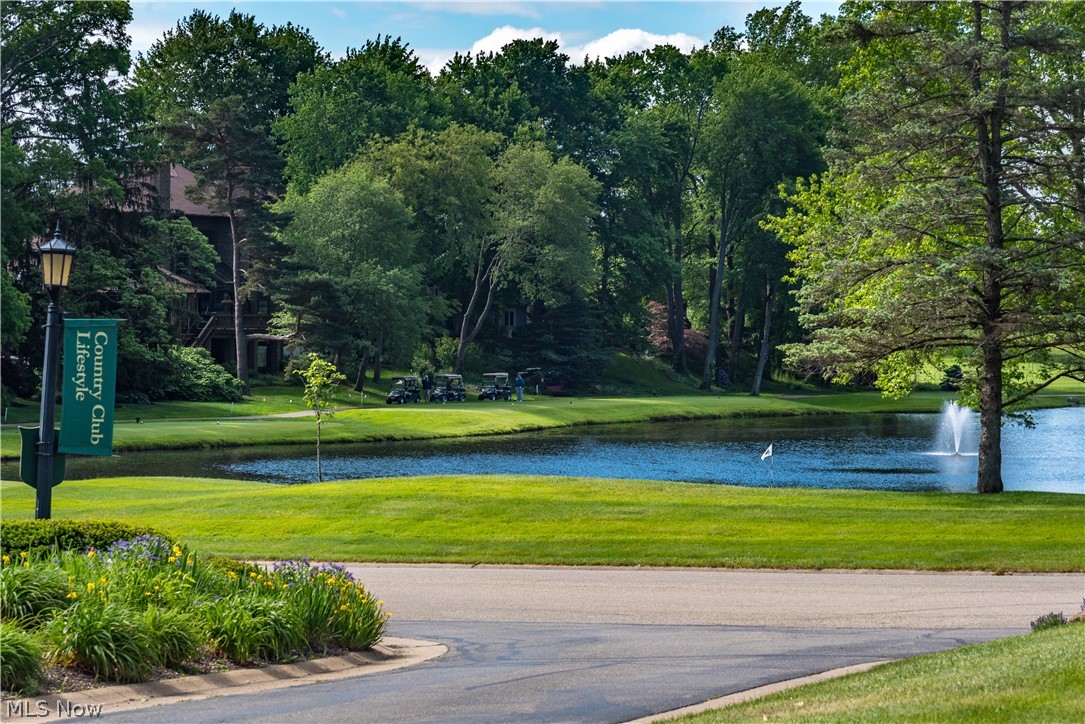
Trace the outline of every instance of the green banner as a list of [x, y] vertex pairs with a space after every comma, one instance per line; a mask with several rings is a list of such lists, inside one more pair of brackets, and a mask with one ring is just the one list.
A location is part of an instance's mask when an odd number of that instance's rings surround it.
[[111, 455], [114, 421], [118, 320], [88, 319], [65, 319], [64, 324], [64, 364], [62, 408], [59, 452], [86, 455]]

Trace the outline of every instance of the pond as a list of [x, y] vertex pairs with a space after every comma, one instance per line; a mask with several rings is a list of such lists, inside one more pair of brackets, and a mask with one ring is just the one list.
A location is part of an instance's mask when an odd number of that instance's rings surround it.
[[[494, 437], [459, 438], [436, 441], [324, 445], [324, 473], [327, 480], [438, 474], [475, 474], [558, 475], [641, 479], [758, 486], [974, 492], [977, 463], [978, 420], [974, 414], [962, 421], [958, 455], [944, 415], [896, 414], [890, 415], [833, 415], [589, 426]], [[311, 482], [315, 477], [314, 447], [309, 445], [170, 452], [127, 453], [111, 458], [70, 458], [67, 479], [159, 474], [245, 479], [284, 484]], [[1066, 408], [1034, 412], [1036, 428], [1008, 425], [1003, 428], [1003, 477], [1006, 490], [1085, 493], [1085, 408]], [[17, 479], [17, 467], [5, 463], [2, 477]], [[762, 455], [771, 441], [774, 454], [763, 460]]]

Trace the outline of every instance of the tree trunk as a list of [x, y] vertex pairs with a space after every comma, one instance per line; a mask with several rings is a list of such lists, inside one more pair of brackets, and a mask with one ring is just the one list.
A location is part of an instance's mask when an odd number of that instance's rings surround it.
[[364, 388], [365, 376], [368, 364], [368, 351], [362, 353], [362, 356], [359, 362], [357, 377], [353, 389], [357, 392], [364, 392]]
[[680, 279], [667, 282], [666, 292], [667, 296], [667, 316], [668, 332], [672, 345], [672, 368], [676, 371], [684, 373], [687, 369], [684, 346], [685, 313]]
[[741, 286], [737, 289], [735, 310], [730, 332], [729, 345], [728, 373], [733, 384], [737, 381], [737, 369], [739, 358], [739, 351], [744, 332], [744, 325], [745, 315], [743, 290]]
[[751, 396], [759, 396], [763, 375], [768, 359], [770, 346], [769, 344], [775, 288], [775, 282], [770, 281], [766, 283], [764, 306], [764, 319], [761, 343], [757, 367], [751, 391]]
[[[1003, 358], [1001, 325], [1004, 264], [1001, 253], [1004, 247], [1003, 206], [1001, 187], [1003, 176], [1002, 122], [1006, 106], [1006, 70], [1004, 66], [1001, 72], [1002, 79], [992, 107], [974, 118], [985, 215], [986, 246], [989, 253], [983, 269], [980, 311], [982, 362], [979, 396], [981, 429], [978, 456], [977, 489], [978, 493], [997, 493], [1003, 490], [1001, 473], [1002, 373]], [[973, 39], [980, 48], [985, 42], [983, 31], [983, 3], [973, 2]], [[1001, 42], [1004, 50], [1009, 50], [1009, 25], [1011, 21], [1011, 7], [1009, 3], [1002, 3]], [[977, 66], [972, 72], [973, 93], [979, 98], [983, 90], [981, 71]]]
[[996, 493], [1004, 491], [1001, 473], [1002, 377], [1002, 358], [1001, 341], [995, 332], [985, 342], [983, 348], [983, 366], [981, 372], [979, 395], [980, 413], [980, 434], [978, 456], [977, 493]]
[[[460, 334], [454, 364], [454, 372], [461, 375], [467, 347], [480, 331], [487, 317], [491, 307], [496, 283], [495, 278], [498, 268], [498, 261], [496, 256], [486, 265], [482, 264], [483, 254], [480, 250], [479, 264], [476, 270], [476, 275], [471, 297], [462, 318], [460, 329]], [[471, 317], [477, 305], [484, 286], [487, 287], [485, 300], [482, 309], [474, 323], [471, 323]]]
[[321, 430], [322, 422], [320, 412], [317, 410], [317, 422], [316, 445], [316, 455], [318, 475], [318, 482], [323, 482], [322, 469], [322, 465], [320, 448], [321, 438]]
[[383, 348], [383, 331], [378, 336], [376, 347], [373, 354], [373, 382], [378, 384], [381, 380]]
[[236, 374], [242, 385], [242, 393], [246, 395], [250, 394], [247, 355], [247, 338], [244, 331], [244, 314], [241, 293], [242, 282], [241, 277], [241, 254], [240, 245], [242, 240], [238, 238], [236, 215], [232, 210], [228, 213], [231, 236], [232, 283], [233, 299], [233, 319], [235, 339], [236, 361]]
[[708, 349], [702, 376], [701, 389], [710, 389], [712, 379], [712, 370], [715, 365], [720, 338], [720, 307], [724, 282], [733, 264], [733, 246], [732, 242], [733, 230], [733, 218], [735, 214], [735, 205], [728, 202], [728, 193], [721, 193], [720, 203], [721, 213], [719, 245], [717, 251], [717, 259], [710, 297], [710, 312]]

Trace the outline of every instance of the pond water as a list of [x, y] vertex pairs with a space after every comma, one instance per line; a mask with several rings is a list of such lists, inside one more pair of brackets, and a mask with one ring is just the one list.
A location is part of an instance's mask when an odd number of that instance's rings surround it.
[[[437, 474], [482, 474], [565, 475], [762, 486], [972, 492], [976, 487], [978, 420], [975, 414], [963, 421], [958, 454], [954, 454], [953, 434], [943, 427], [943, 416], [927, 414], [834, 415], [590, 426], [495, 437], [460, 438], [434, 441], [327, 445], [323, 447], [325, 480]], [[316, 475], [313, 445], [170, 452], [128, 453], [110, 458], [69, 458], [67, 479], [153, 474], [247, 479], [284, 484], [311, 482]], [[1085, 493], [1085, 408], [1065, 408], [1035, 412], [1035, 429], [1010, 424], [1003, 428], [1003, 477], [1006, 490]], [[2, 477], [17, 480], [17, 467], [5, 463]], [[763, 460], [762, 455], [771, 441], [774, 455]]]

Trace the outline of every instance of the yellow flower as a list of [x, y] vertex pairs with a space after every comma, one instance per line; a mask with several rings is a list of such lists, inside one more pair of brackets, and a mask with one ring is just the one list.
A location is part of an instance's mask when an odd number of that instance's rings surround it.
[[227, 576], [232, 580], [236, 580], [238, 577], [236, 573], [232, 571], [227, 571]]
[[29, 561], [27, 561], [22, 564], [24, 568], [26, 567], [30, 567]]
[[88, 551], [87, 556], [87, 557], [92, 558], [96, 556], [96, 550], [92, 549]]
[[28, 552], [24, 551], [22, 551], [21, 553], [20, 551], [20, 556], [25, 559], [26, 558], [28, 557]]
[[153, 588], [153, 590], [158, 591], [160, 587], [159, 586], [157, 583]]
[[6, 564], [10, 562], [10, 558], [9, 556], [5, 554], [2, 558], [2, 562]]
[[173, 556], [169, 556], [171, 557], [168, 557], [168, 563], [172, 563], [176, 562], [177, 558]]
[[105, 577], [101, 577], [99, 582], [103, 585], [105, 585], [107, 584], [107, 580]]
[[67, 594], [66, 598], [71, 599], [76, 599], [78, 598], [78, 594], [73, 591], [68, 594]]
[[96, 585], [92, 582], [88, 582], [86, 585], [87, 591], [90, 592], [94, 591]]
[[174, 555], [178, 557], [182, 556], [182, 550], [178, 545], [174, 545], [172, 549]]

